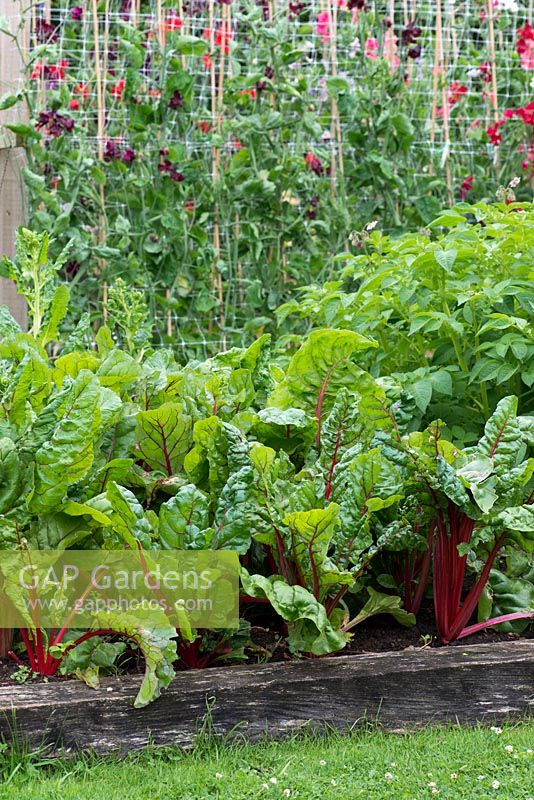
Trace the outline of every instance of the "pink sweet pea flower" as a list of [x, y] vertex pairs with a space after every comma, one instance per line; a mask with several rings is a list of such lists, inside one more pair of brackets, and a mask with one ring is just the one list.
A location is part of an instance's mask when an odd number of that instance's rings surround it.
[[378, 57], [379, 43], [377, 39], [370, 37], [365, 41], [364, 52], [364, 56], [372, 60], [376, 60]]
[[330, 40], [330, 16], [328, 11], [323, 11], [318, 14], [315, 32], [316, 32], [317, 36], [321, 37], [323, 42], [326, 42]]

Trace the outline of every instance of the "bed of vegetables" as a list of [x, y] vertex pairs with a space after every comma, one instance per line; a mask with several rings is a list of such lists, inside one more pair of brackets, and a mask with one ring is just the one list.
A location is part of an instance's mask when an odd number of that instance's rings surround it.
[[232, 349], [203, 362], [177, 363], [171, 350], [151, 347], [151, 327], [142, 294], [119, 281], [110, 293], [108, 321], [95, 331], [87, 317], [65, 339], [60, 331], [70, 294], [58, 275], [69, 249], [56, 261], [49, 259], [47, 235], [20, 230], [14, 262], [4, 260], [3, 273], [15, 280], [28, 301], [31, 330], [23, 333], [4, 307], [0, 316], [0, 548], [235, 549], [241, 556], [242, 621], [238, 630], [146, 629], [117, 617], [96, 617], [93, 631], [23, 630], [3, 642], [21, 668], [41, 675], [76, 674], [94, 684], [132, 649], [141, 650], [147, 669], [137, 705], [148, 703], [171, 680], [175, 666], [197, 667], [244, 658], [252, 610], [260, 606], [295, 656], [321, 656], [342, 650], [370, 616], [389, 614], [401, 625], [413, 625], [422, 606], [433, 604], [436, 630], [445, 644], [497, 624], [504, 630], [524, 632], [534, 614], [534, 457], [534, 346], [532, 335], [534, 252], [534, 208], [508, 201], [491, 206], [462, 204], [444, 213], [426, 230], [392, 239], [368, 229], [353, 237], [354, 252], [339, 255], [329, 284], [304, 288], [301, 297], [278, 310], [279, 339], [264, 335], [246, 349]]

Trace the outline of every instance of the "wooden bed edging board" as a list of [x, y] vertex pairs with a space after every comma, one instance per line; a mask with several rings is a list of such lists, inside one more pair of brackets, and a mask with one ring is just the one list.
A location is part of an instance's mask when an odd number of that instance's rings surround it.
[[0, 734], [7, 742], [14, 732], [34, 747], [46, 743], [58, 749], [92, 749], [100, 753], [138, 749], [148, 744], [190, 746], [210, 706], [212, 730], [219, 735], [234, 730], [253, 740], [265, 732], [276, 738], [307, 726], [317, 727], [325, 724], [345, 729], [364, 719], [376, 721], [386, 729], [398, 731], [430, 724], [453, 722], [498, 722], [534, 712], [534, 641], [523, 641], [326, 658], [273, 664], [227, 667], [179, 673], [158, 701], [141, 710], [132, 707], [139, 683], [137, 676], [104, 679], [98, 692], [77, 681], [0, 686]]

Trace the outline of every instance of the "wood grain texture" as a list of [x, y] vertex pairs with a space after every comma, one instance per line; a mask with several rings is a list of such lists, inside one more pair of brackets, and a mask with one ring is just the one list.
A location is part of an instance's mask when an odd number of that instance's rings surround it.
[[388, 730], [399, 731], [424, 725], [459, 721], [463, 723], [500, 722], [515, 716], [532, 714], [534, 707], [534, 641], [516, 642], [330, 658], [269, 665], [239, 666], [180, 673], [158, 701], [139, 711], [131, 707], [140, 681], [136, 678], [107, 678], [98, 693], [77, 682], [0, 687], [0, 735], [9, 738], [15, 712], [17, 732], [35, 746], [46, 741], [56, 748], [77, 749], [91, 748], [101, 753], [117, 750], [125, 752], [145, 746], [150, 740], [158, 745], [190, 746], [210, 706], [213, 728], [218, 735], [236, 731], [253, 740], [265, 732], [276, 738], [305, 727], [330, 725], [344, 730], [364, 719], [376, 721]]
[[[16, 136], [2, 126], [8, 123], [27, 121], [26, 107], [23, 103], [19, 103], [9, 109], [0, 112], [0, 256], [5, 255], [12, 256], [16, 229], [25, 223], [26, 215], [24, 192], [20, 170], [24, 162], [24, 150], [16, 145]], [[14, 41], [4, 33], [0, 32], [0, 95], [17, 93], [20, 87], [22, 63], [20, 54]], [[0, 279], [0, 304], [6, 304], [17, 321], [26, 328], [26, 307], [23, 298], [17, 294], [11, 282]], [[24, 34], [19, 29], [22, 4], [13, 0], [0, 0], [0, 17], [5, 21], [10, 32], [19, 33], [19, 45], [24, 47]]]

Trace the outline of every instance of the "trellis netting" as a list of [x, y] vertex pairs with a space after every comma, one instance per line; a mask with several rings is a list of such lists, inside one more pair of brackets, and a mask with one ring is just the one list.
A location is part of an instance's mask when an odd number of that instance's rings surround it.
[[30, 109], [30, 125], [17, 126], [30, 158], [25, 172], [32, 226], [50, 231], [60, 245], [74, 241], [65, 270], [79, 309], [100, 312], [107, 290], [120, 277], [145, 289], [158, 323], [158, 340], [181, 346], [186, 356], [200, 356], [253, 337], [269, 325], [271, 312], [296, 286], [336, 276], [331, 256], [359, 243], [353, 234], [375, 220], [386, 232], [428, 224], [448, 202], [494, 197], [498, 187], [519, 176], [518, 197], [530, 196], [534, 163], [533, 122], [534, 37], [531, 0], [368, 0], [265, 0], [236, 2], [207, 0], [111, 0], [34, 4], [22, 37], [27, 72], [21, 92]]

